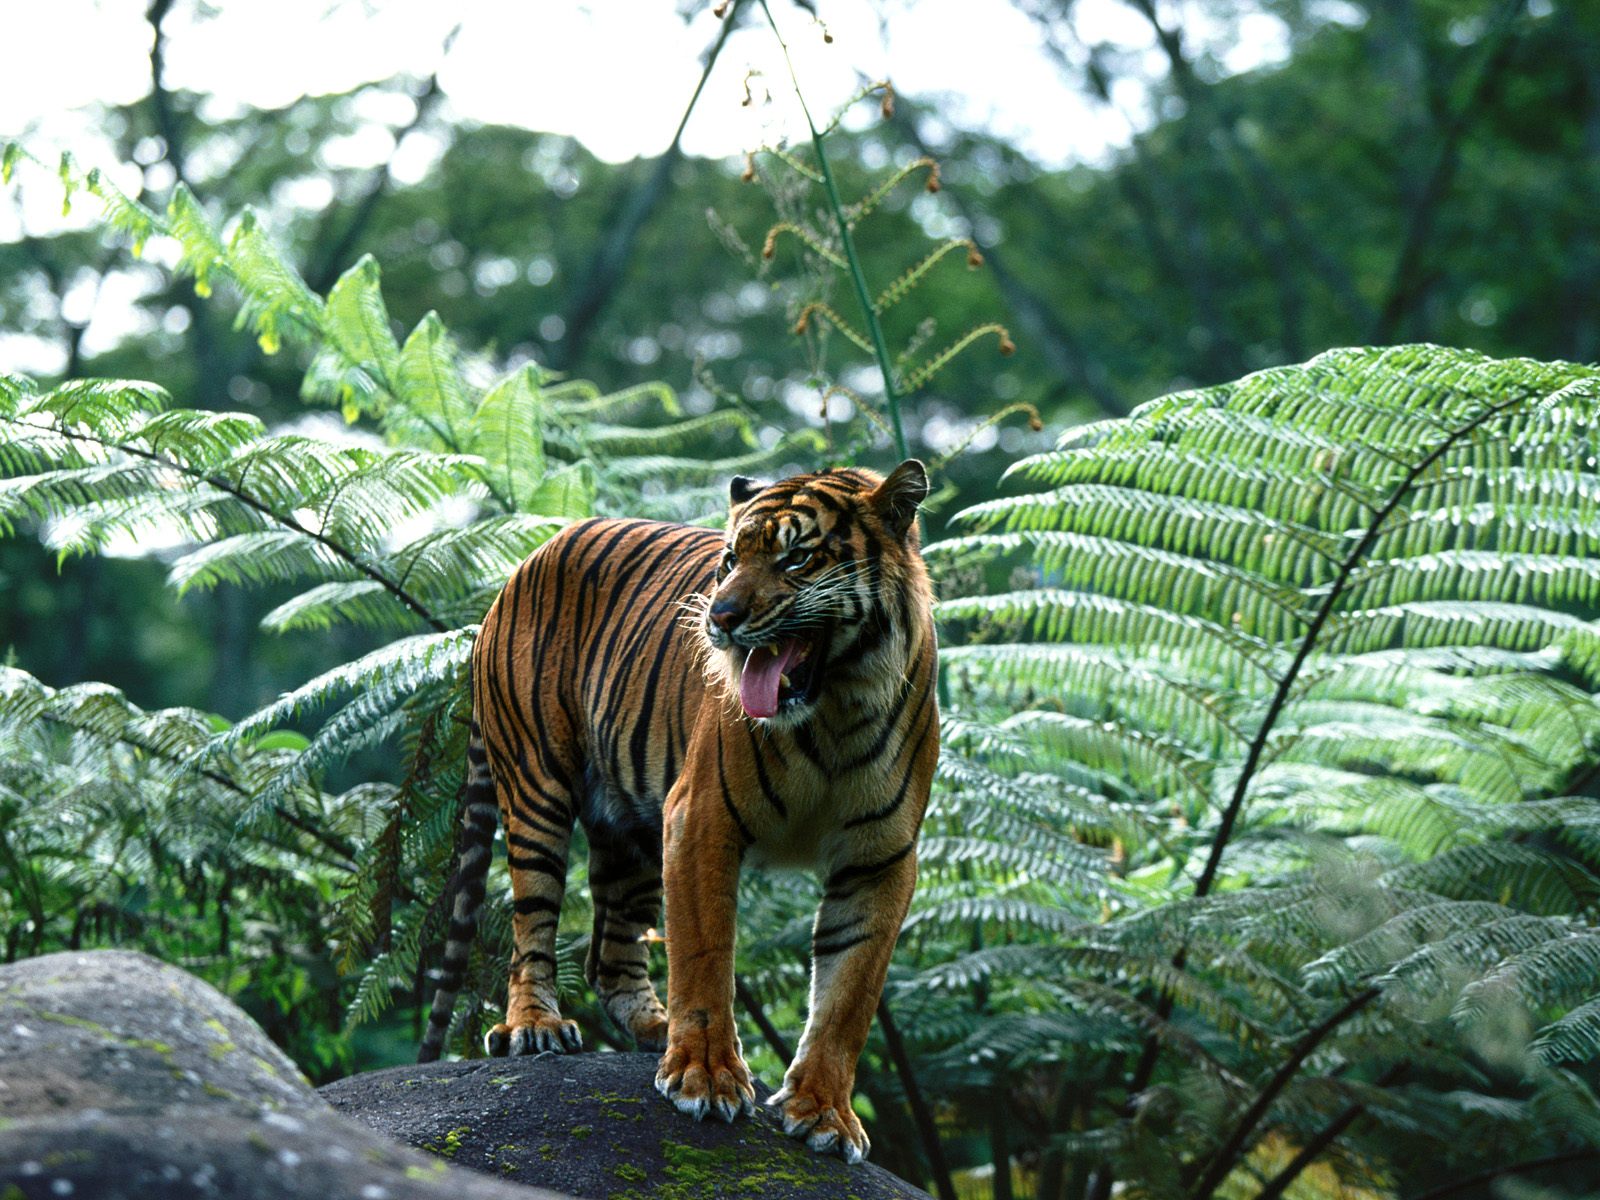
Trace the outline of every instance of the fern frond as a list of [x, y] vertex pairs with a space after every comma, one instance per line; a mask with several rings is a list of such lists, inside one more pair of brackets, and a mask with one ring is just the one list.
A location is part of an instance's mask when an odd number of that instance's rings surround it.
[[1007, 357], [1016, 351], [1006, 327], [992, 322], [972, 328], [916, 367], [905, 373], [899, 381], [900, 388], [909, 393], [916, 391], [926, 385], [967, 348], [984, 337], [992, 334], [996, 337], [999, 353]]

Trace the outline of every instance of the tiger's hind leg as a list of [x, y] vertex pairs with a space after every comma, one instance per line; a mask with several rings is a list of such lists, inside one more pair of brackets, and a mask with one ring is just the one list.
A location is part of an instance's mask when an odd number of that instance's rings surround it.
[[513, 952], [510, 971], [506, 1020], [487, 1033], [484, 1046], [492, 1057], [581, 1050], [582, 1038], [576, 1023], [562, 1018], [558, 1003], [555, 948], [575, 810], [572, 789], [523, 753], [515, 763], [495, 763], [495, 786], [506, 838], [513, 897]]
[[634, 845], [606, 831], [590, 830], [590, 884], [594, 908], [594, 928], [584, 972], [608, 1015], [622, 1029], [628, 1032], [641, 1049], [660, 1050], [666, 1045], [667, 1015], [650, 981], [647, 932], [659, 923], [662, 895], [662, 880], [658, 833]]

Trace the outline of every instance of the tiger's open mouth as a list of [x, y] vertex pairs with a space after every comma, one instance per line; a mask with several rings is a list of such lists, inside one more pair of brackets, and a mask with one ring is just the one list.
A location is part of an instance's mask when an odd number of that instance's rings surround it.
[[796, 636], [788, 636], [771, 643], [750, 648], [740, 669], [739, 694], [742, 707], [747, 716], [758, 719], [772, 718], [782, 710], [807, 705], [816, 699], [822, 678], [820, 642]]

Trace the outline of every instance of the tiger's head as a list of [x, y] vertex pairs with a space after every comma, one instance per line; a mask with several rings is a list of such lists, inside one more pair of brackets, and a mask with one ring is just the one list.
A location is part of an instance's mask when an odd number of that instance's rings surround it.
[[851, 705], [891, 704], [911, 661], [931, 629], [929, 584], [919, 555], [916, 513], [929, 488], [924, 464], [912, 458], [886, 476], [850, 467], [802, 475], [764, 485], [741, 476], [732, 479], [726, 541], [712, 593], [704, 600], [703, 633], [712, 650], [712, 668], [723, 676], [747, 716], [777, 726], [800, 725], [830, 696]]

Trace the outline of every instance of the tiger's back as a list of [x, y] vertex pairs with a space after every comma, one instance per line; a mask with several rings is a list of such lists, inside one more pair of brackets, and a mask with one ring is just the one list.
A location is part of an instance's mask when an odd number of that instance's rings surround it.
[[[659, 833], [662, 802], [678, 774], [706, 686], [701, 642], [683, 620], [682, 599], [708, 589], [722, 548], [717, 530], [637, 520], [591, 520], [569, 527], [545, 544], [518, 569], [486, 617], [473, 654], [473, 708], [493, 773], [530, 797], [557, 804], [547, 790], [552, 780], [576, 795], [576, 816], [590, 829]], [[514, 821], [538, 816], [534, 806], [510, 813]]]

